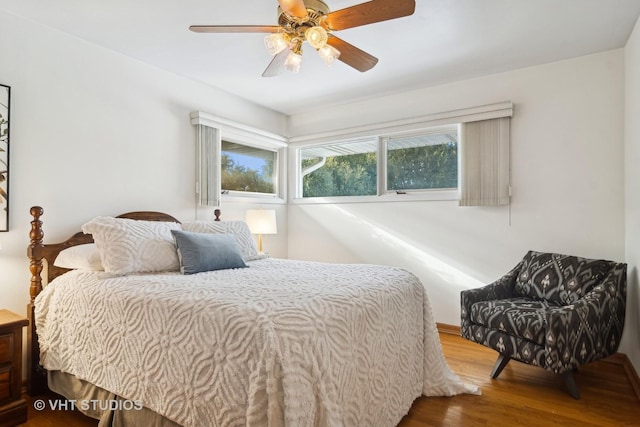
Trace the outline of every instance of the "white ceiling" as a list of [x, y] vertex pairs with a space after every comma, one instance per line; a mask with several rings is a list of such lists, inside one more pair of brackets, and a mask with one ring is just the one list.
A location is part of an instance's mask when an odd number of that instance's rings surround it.
[[[640, 0], [417, 0], [415, 15], [337, 32], [337, 36], [379, 58], [379, 63], [371, 71], [361, 73], [338, 61], [329, 69], [310, 47], [306, 49], [300, 74], [285, 73], [273, 78], [260, 77], [272, 58], [265, 52], [262, 34], [196, 34], [187, 29], [192, 24], [217, 25], [221, 24], [276, 25], [278, 0], [0, 0], [0, 8], [172, 72], [206, 83], [288, 115], [321, 107], [535, 65], [617, 48], [624, 46], [640, 13]], [[364, 2], [357, 0], [324, 0], [333, 11]]]

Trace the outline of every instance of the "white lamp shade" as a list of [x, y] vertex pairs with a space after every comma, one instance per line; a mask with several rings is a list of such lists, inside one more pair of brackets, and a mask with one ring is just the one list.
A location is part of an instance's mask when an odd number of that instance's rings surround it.
[[253, 234], [277, 234], [277, 227], [276, 214], [275, 210], [266, 210], [261, 209], [257, 210], [247, 210], [245, 218], [250, 230]]
[[340, 55], [340, 51], [333, 47], [334, 46], [326, 45], [318, 50], [319, 55], [326, 64], [330, 66]]
[[301, 67], [302, 57], [301, 55], [296, 53], [292, 50], [288, 55], [285, 61], [285, 68], [289, 71], [293, 73], [297, 73], [299, 72]]
[[310, 45], [316, 49], [319, 49], [323, 47], [327, 44], [328, 36], [327, 32], [323, 27], [319, 26], [313, 26], [315, 27], [308, 28], [305, 32], [305, 37], [307, 41]]
[[265, 36], [265, 46], [270, 55], [275, 55], [281, 52], [288, 47], [289, 40], [286, 34], [282, 33], [276, 33]]

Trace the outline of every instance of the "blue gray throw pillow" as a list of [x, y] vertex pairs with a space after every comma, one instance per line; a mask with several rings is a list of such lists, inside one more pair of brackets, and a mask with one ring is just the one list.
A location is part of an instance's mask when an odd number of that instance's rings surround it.
[[215, 234], [197, 233], [178, 230], [171, 230], [177, 246], [180, 260], [181, 270], [182, 274], [191, 274], [208, 271], [247, 267], [242, 257], [239, 246], [234, 236], [230, 234]]

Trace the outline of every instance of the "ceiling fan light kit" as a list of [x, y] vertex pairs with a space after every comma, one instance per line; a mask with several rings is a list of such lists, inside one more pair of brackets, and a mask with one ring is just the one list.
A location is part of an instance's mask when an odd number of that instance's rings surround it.
[[275, 56], [263, 74], [264, 78], [281, 74], [284, 69], [296, 73], [300, 70], [302, 59], [302, 46], [305, 41], [315, 49], [326, 64], [330, 65], [337, 59], [361, 72], [368, 71], [376, 65], [378, 59], [332, 34], [336, 31], [402, 17], [412, 15], [415, 9], [415, 0], [373, 0], [333, 12], [329, 8], [322, 0], [278, 0], [278, 26], [196, 25], [190, 27], [190, 31], [209, 33], [247, 32], [252, 33], [260, 32], [269, 34], [265, 38], [265, 46], [269, 54]]
[[328, 40], [328, 33], [323, 27], [319, 26], [315, 26], [308, 28], [305, 32], [305, 38], [308, 43], [317, 50], [325, 46]]
[[291, 51], [288, 55], [285, 61], [285, 68], [289, 71], [293, 73], [298, 73], [301, 67], [302, 59], [302, 55]]
[[273, 56], [281, 52], [288, 47], [291, 41], [287, 34], [283, 33], [276, 33], [265, 36], [265, 46], [269, 54]]
[[318, 50], [319, 55], [324, 62], [329, 66], [331, 66], [335, 60], [339, 58], [341, 52], [332, 46], [328, 45], [328, 44]]
[[[274, 56], [287, 47], [291, 50], [285, 61], [284, 66], [287, 71], [298, 73], [301, 67], [302, 59], [302, 46], [305, 41], [318, 51], [320, 57], [329, 65], [341, 54], [335, 47], [332, 51], [324, 50], [322, 54], [319, 50], [328, 45], [329, 30], [325, 23], [326, 16], [330, 11], [327, 5], [322, 0], [307, 0], [302, 3], [295, 1], [281, 0], [278, 9], [278, 22], [283, 32], [279, 33], [275, 36], [273, 34], [265, 36], [265, 44], [269, 53]], [[274, 40], [278, 40], [278, 49], [270, 48]], [[282, 42], [287, 43], [284, 48], [280, 49]]]

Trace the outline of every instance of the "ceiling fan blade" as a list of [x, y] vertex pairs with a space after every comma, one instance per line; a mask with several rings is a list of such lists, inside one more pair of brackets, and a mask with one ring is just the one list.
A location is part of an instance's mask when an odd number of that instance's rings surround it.
[[285, 68], [285, 62], [289, 53], [290, 53], [290, 49], [284, 49], [281, 53], [276, 54], [268, 66], [263, 73], [261, 77], [274, 77], [282, 74]]
[[294, 16], [299, 18], [303, 18], [307, 16], [307, 10], [303, 0], [277, 0], [282, 10], [292, 16]]
[[361, 72], [365, 72], [371, 69], [377, 64], [378, 60], [377, 58], [371, 55], [335, 36], [331, 35], [326, 43], [340, 51], [340, 55], [337, 59]]
[[329, 13], [326, 17], [326, 23], [331, 30], [341, 30], [369, 24], [402, 17], [412, 15], [415, 10], [415, 0], [374, 0], [363, 3]]
[[202, 33], [275, 33], [281, 30], [281, 27], [277, 26], [254, 26], [232, 25], [193, 25], [188, 28], [193, 32]]

